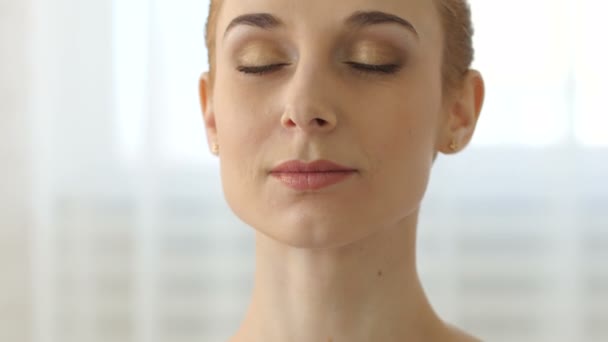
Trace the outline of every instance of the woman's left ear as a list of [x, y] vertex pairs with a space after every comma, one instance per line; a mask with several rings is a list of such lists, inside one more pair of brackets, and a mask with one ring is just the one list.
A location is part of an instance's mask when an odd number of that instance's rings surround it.
[[[472, 69], [467, 72], [459, 89], [455, 90], [447, 106], [447, 112], [446, 123], [440, 150], [445, 153], [455, 153], [461, 150], [469, 144], [472, 138], [480, 115], [484, 100], [485, 94], [485, 86], [481, 73]], [[450, 148], [453, 143], [458, 147], [456, 149]]]

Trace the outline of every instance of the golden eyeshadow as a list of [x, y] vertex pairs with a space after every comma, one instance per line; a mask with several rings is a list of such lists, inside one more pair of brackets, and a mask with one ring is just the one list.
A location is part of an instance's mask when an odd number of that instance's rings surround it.
[[238, 63], [245, 65], [259, 65], [271, 62], [276, 62], [285, 59], [285, 54], [281, 52], [278, 48], [270, 44], [258, 43], [253, 43], [247, 45], [238, 51], [237, 55], [237, 59]]
[[348, 57], [352, 60], [358, 62], [372, 64], [384, 64], [395, 63], [399, 56], [398, 52], [393, 48], [373, 42], [367, 41], [361, 41], [353, 44], [348, 50]]

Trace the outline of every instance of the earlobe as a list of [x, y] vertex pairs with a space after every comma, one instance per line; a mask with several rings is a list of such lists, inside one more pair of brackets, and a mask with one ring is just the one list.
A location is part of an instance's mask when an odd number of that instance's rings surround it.
[[207, 136], [208, 143], [210, 148], [212, 147], [214, 143], [217, 143], [217, 130], [212, 98], [211, 86], [208, 72], [204, 72], [201, 76], [199, 80], [199, 96], [201, 108]]

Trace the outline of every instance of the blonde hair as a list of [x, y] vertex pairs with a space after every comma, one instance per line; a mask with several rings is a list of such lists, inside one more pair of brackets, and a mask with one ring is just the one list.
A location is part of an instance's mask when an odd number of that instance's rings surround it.
[[[444, 40], [442, 74], [444, 91], [448, 91], [456, 86], [460, 83], [470, 67], [474, 56], [474, 51], [472, 42], [473, 30], [470, 8], [467, 0], [433, 0], [436, 2], [444, 34]], [[223, 0], [210, 0], [209, 15], [207, 19], [205, 36], [208, 52], [210, 83], [213, 84], [216, 64], [215, 57], [215, 42], [217, 19]]]

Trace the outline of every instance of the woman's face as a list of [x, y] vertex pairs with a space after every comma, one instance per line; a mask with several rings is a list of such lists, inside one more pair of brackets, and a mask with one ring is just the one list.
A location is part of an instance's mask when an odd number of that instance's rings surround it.
[[[208, 134], [219, 144], [222, 182], [227, 202], [237, 216], [260, 232], [292, 246], [315, 248], [342, 246], [394, 225], [416, 212], [424, 196], [435, 152], [446, 137], [442, 128], [446, 111], [441, 91], [442, 37], [440, 21], [434, 2], [426, 0], [357, 0], [341, 1], [319, 0], [224, 0], [218, 19], [216, 34], [216, 74], [213, 89], [203, 81], [203, 90], [208, 96], [205, 111]], [[271, 169], [288, 160], [313, 161], [322, 158], [357, 170], [344, 181], [318, 190], [294, 190], [270, 174]], [[273, 16], [252, 17], [230, 25], [238, 16], [263, 13]], [[375, 69], [367, 65], [382, 65]]]

